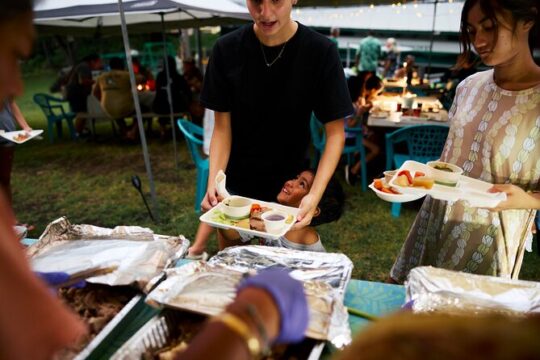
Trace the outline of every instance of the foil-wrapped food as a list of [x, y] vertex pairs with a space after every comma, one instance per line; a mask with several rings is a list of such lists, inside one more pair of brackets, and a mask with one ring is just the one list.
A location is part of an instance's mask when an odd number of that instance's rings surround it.
[[[178, 359], [189, 345], [194, 336], [201, 330], [207, 320], [207, 316], [186, 311], [166, 309], [146, 324], [112, 356], [111, 360], [167, 360]], [[325, 343], [311, 339], [305, 339], [301, 343], [289, 345], [277, 345], [272, 347], [270, 356], [261, 358], [265, 360], [278, 359], [318, 359]]]
[[540, 312], [540, 283], [528, 281], [513, 280], [505, 278], [477, 275], [441, 269], [427, 266], [429, 267], [418, 267], [410, 271], [406, 284], [406, 302], [412, 301], [413, 312], [442, 312], [452, 314], [461, 314], [465, 313], [480, 314], [496, 313], [517, 316], [523, 315], [527, 313]]
[[133, 226], [120, 226], [110, 229], [88, 225], [73, 225], [64, 217], [49, 224], [37, 243], [27, 249], [34, 270], [44, 272], [62, 271], [71, 274], [94, 268], [117, 268], [113, 272], [87, 279], [88, 282], [115, 286], [122, 285], [135, 285], [142, 289], [147, 283], [164, 269], [174, 265], [176, 260], [184, 256], [189, 246], [189, 241], [182, 236], [166, 236], [153, 234], [152, 230]]
[[348, 315], [343, 303], [344, 290], [350, 278], [352, 264], [346, 256], [338, 254], [315, 253], [260, 246], [243, 246], [224, 250], [207, 263], [191, 263], [179, 268], [167, 270], [167, 279], [159, 284], [147, 297], [147, 302], [179, 309], [188, 310], [212, 316], [220, 313], [227, 305], [233, 301], [236, 294], [236, 287], [246, 273], [254, 273], [258, 270], [272, 266], [283, 266], [293, 269], [290, 275], [302, 281], [308, 302], [310, 319], [306, 335], [313, 339], [330, 341], [334, 346], [340, 348], [351, 342], [351, 335], [348, 323]]

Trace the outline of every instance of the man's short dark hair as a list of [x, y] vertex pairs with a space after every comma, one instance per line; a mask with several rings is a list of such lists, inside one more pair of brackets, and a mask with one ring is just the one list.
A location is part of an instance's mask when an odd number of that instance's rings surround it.
[[32, 0], [0, 0], [0, 22], [12, 20], [17, 17], [23, 15], [27, 14], [32, 13], [34, 1]]

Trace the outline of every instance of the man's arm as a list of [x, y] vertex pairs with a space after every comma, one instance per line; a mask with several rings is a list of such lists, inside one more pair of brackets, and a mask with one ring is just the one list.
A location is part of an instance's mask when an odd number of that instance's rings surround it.
[[302, 200], [297, 218], [299, 222], [294, 225], [293, 229], [296, 230], [309, 225], [328, 183], [333, 175], [342, 153], [345, 141], [344, 124], [344, 119], [338, 119], [325, 124], [325, 128], [327, 139], [323, 153], [317, 169], [316, 176], [310, 191]]
[[209, 173], [207, 191], [202, 203], [202, 208], [206, 211], [215, 206], [218, 202], [215, 186], [215, 177], [219, 170], [225, 171], [227, 166], [230, 154], [232, 138], [231, 129], [231, 117], [230, 112], [217, 112], [216, 110], [215, 114], [214, 129], [210, 146], [209, 169]]

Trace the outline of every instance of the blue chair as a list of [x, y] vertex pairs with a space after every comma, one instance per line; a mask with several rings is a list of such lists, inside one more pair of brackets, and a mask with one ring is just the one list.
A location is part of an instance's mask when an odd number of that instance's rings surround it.
[[[351, 166], [354, 164], [356, 152], [360, 155], [361, 169], [361, 183], [362, 191], [367, 191], [367, 176], [366, 155], [364, 146], [362, 141], [363, 139], [363, 132], [361, 127], [350, 128], [346, 127], [345, 130], [356, 134], [356, 140], [354, 145], [345, 146], [342, 152], [342, 154], [347, 156], [347, 163]], [[316, 167], [324, 150], [325, 142], [326, 144], [326, 135], [324, 125], [312, 114], [310, 125], [312, 140], [315, 150], [315, 155], [312, 161], [312, 168]]]
[[[449, 127], [441, 125], [414, 125], [401, 128], [391, 133], [385, 135], [386, 139], [386, 170], [398, 169], [406, 160], [412, 160], [424, 163], [430, 161], [439, 159], [443, 149], [448, 133]], [[400, 216], [401, 203], [393, 203], [391, 212], [394, 217]], [[397, 152], [396, 148], [399, 144], [405, 152]]]
[[58, 138], [62, 137], [63, 120], [66, 121], [69, 129], [71, 138], [75, 141], [76, 135], [73, 121], [76, 115], [71, 112], [65, 112], [63, 104], [67, 103], [63, 99], [57, 98], [47, 94], [39, 93], [33, 96], [34, 101], [42, 110], [47, 120], [48, 136], [51, 143], [54, 143], [54, 128], [55, 124]]
[[203, 156], [202, 145], [203, 147], [203, 136], [204, 132], [203, 128], [185, 119], [177, 119], [177, 125], [184, 135], [192, 158], [196, 166], [197, 172], [196, 192], [195, 201], [195, 211], [200, 213], [201, 207], [200, 206], [206, 192], [209, 173], [209, 159]]

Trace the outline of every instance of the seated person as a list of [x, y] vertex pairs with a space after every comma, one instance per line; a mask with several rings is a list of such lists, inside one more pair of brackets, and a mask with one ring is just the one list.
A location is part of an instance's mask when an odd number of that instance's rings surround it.
[[[184, 77], [177, 72], [175, 59], [171, 56], [167, 57], [170, 80], [169, 80], [172, 103], [172, 109], [173, 113], [177, 113], [188, 112], [192, 97], [191, 89]], [[156, 85], [156, 95], [153, 104], [153, 111], [158, 114], [169, 115], [171, 108], [169, 104], [167, 90], [167, 71], [166, 73], [165, 63], [161, 72], [157, 74]], [[170, 116], [159, 117], [160, 131], [160, 137], [165, 138], [167, 131], [167, 126], [170, 122]]]
[[[350, 128], [358, 127], [362, 128], [362, 126], [367, 120], [369, 112], [373, 105], [373, 101], [383, 90], [384, 86], [381, 79], [369, 72], [361, 72], [354, 80], [352, 76], [348, 82], [349, 90], [355, 111], [355, 114], [347, 119], [346, 126]], [[372, 135], [364, 125], [363, 137], [362, 140], [364, 147], [368, 149], [366, 156], [366, 162], [370, 161], [380, 153], [380, 149]], [[346, 182], [350, 185], [354, 185], [359, 177], [361, 166], [359, 159], [351, 166], [345, 165], [345, 176]], [[346, 132], [346, 146], [353, 146], [356, 142], [357, 132]], [[355, 159], [360, 155], [355, 154]]]
[[[292, 249], [301, 250], [325, 252], [325, 249], [316, 230], [312, 227], [337, 220], [341, 216], [344, 203], [344, 195], [341, 186], [335, 179], [331, 179], [322, 197], [317, 211], [313, 218], [310, 226], [297, 230], [292, 230], [288, 232], [282, 237], [276, 240], [262, 239], [261, 244], [270, 246], [283, 247]], [[277, 202], [283, 205], [293, 207], [299, 207], [304, 196], [308, 194], [315, 178], [315, 172], [312, 170], [305, 170], [294, 179], [289, 180], [284, 184], [282, 189], [277, 196]], [[230, 246], [240, 245], [248, 243], [253, 239], [253, 236], [242, 234], [234, 230], [230, 230], [218, 229], [218, 238], [220, 250]], [[195, 243], [190, 250], [190, 254], [198, 253], [202, 253], [206, 246], [206, 240], [201, 239], [199, 243]], [[257, 220], [252, 218], [250, 222], [251, 227], [257, 228]]]
[[109, 63], [110, 71], [104, 73], [99, 76], [94, 91], [94, 96], [99, 99], [104, 111], [112, 118], [116, 121], [120, 129], [121, 135], [133, 140], [136, 135], [137, 127], [133, 126], [129, 132], [124, 118], [132, 115], [135, 111], [133, 97], [131, 90], [131, 86], [129, 72], [124, 69], [124, 61], [117, 57], [112, 57]]

